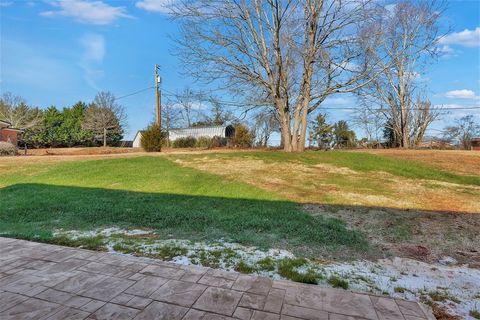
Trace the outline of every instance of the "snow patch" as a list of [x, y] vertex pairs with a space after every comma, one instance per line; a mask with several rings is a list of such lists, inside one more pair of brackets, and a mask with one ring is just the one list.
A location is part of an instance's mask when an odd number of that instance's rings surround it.
[[[467, 319], [473, 319], [469, 314], [470, 310], [480, 310], [480, 270], [457, 265], [446, 256], [442, 263], [430, 264], [410, 259], [396, 257], [392, 259], [382, 259], [374, 262], [362, 260], [340, 263], [323, 263], [309, 259], [301, 266], [293, 269], [302, 275], [312, 271], [319, 275], [319, 285], [328, 286], [328, 278], [337, 277], [348, 281], [350, 290], [380, 294], [415, 301], [425, 301], [440, 300], [434, 302], [445, 308], [452, 314]], [[113, 227], [91, 231], [59, 230], [53, 235], [75, 239], [100, 236], [104, 237], [104, 245], [108, 252], [120, 254], [133, 254], [159, 258], [183, 265], [194, 265], [207, 266], [228, 271], [234, 271], [239, 263], [246, 265], [256, 274], [276, 279], [285, 279], [279, 274], [278, 265], [284, 259], [295, 259], [295, 255], [290, 251], [279, 249], [262, 250], [256, 247], [246, 246], [221, 239], [210, 242], [197, 242], [175, 239], [156, 239], [152, 231], [136, 229], [130, 230]]]

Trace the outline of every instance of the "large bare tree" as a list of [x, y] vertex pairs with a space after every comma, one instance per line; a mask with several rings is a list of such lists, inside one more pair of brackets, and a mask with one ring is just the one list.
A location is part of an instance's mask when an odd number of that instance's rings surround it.
[[13, 94], [9, 92], [4, 93], [0, 99], [0, 120], [4, 120], [8, 122], [15, 128], [27, 129], [34, 127], [40, 123], [42, 118], [42, 114], [40, 108], [32, 108], [27, 105], [25, 100], [21, 97]]
[[99, 92], [95, 97], [93, 102], [86, 108], [84, 119], [82, 125], [83, 128], [92, 132], [97, 141], [102, 141], [103, 146], [106, 147], [109, 140], [113, 143], [118, 142], [122, 137], [124, 130], [126, 119], [126, 114], [123, 107], [117, 103], [114, 95], [109, 92]]
[[439, 36], [439, 20], [444, 7], [444, 2], [433, 0], [427, 1], [405, 0], [391, 7], [378, 11], [375, 21], [362, 29], [361, 37], [364, 44], [364, 64], [372, 73], [371, 81], [360, 89], [363, 105], [370, 109], [370, 112], [379, 112], [383, 115], [399, 146], [405, 148], [417, 146], [420, 142], [429, 124], [438, 117], [439, 112], [421, 92], [420, 78], [425, 67], [437, 51], [437, 47]]
[[361, 48], [357, 32], [369, 18], [370, 0], [178, 0], [172, 9], [174, 15], [181, 24], [182, 35], [178, 40], [180, 56], [189, 73], [207, 82], [216, 82], [223, 89], [228, 89], [240, 95], [261, 97], [254, 104], [274, 107], [281, 124], [284, 151], [303, 151], [309, 115], [318, 108], [326, 98], [336, 93], [353, 92], [365, 83], [366, 69], [358, 62]]
[[174, 94], [170, 95], [169, 101], [173, 104], [172, 107], [177, 109], [181, 118], [183, 121], [183, 126], [190, 127], [203, 116], [200, 109], [202, 102], [202, 93], [193, 90], [187, 87], [185, 87], [182, 91]]

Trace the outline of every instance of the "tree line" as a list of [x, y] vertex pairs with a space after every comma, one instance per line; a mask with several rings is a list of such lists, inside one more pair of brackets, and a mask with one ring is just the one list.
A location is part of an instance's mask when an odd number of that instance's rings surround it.
[[37, 107], [28, 106], [23, 98], [6, 92], [0, 99], [0, 119], [8, 121], [13, 127], [23, 129], [20, 144], [35, 148], [46, 147], [100, 146], [116, 146], [123, 137], [125, 126], [126, 117], [123, 107], [116, 102], [114, 95], [108, 92], [99, 92], [91, 103], [87, 103], [80, 101], [71, 106], [60, 109], [54, 106], [43, 110]]

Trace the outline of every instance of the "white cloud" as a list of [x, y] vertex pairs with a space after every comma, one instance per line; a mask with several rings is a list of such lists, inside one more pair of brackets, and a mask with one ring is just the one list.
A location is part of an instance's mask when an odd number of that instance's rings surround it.
[[102, 25], [106, 25], [111, 23], [120, 18], [130, 17], [127, 13], [125, 7], [117, 7], [111, 6], [101, 1], [70, 0], [66, 0], [62, 1], [58, 0], [55, 0], [48, 3], [57, 9], [56, 10], [46, 11], [39, 13], [43, 16], [60, 16], [71, 17], [80, 22], [89, 24]]
[[462, 90], [454, 90], [446, 92], [445, 96], [448, 98], [461, 99], [479, 99], [480, 97], [476, 95], [474, 91], [465, 89], [460, 89]]
[[80, 43], [83, 49], [83, 54], [81, 60], [80, 65], [84, 71], [84, 75], [85, 79], [90, 86], [91, 87], [98, 91], [100, 90], [96, 82], [103, 77], [103, 72], [100, 68], [101, 63], [102, 63], [106, 53], [105, 44], [105, 40], [103, 36], [98, 34], [86, 34], [80, 39]]
[[478, 27], [474, 30], [465, 29], [464, 31], [451, 33], [439, 39], [439, 44], [444, 45], [459, 45], [467, 47], [480, 47], [480, 27]]
[[450, 55], [448, 54], [453, 54], [454, 50], [449, 46], [448, 45], [444, 45], [438, 48], [438, 50], [439, 53], [445, 54]]
[[90, 61], [101, 62], [105, 55], [105, 40], [103, 36], [98, 34], [86, 34], [79, 40], [84, 49], [84, 59]]
[[170, 9], [168, 8], [171, 3], [171, 0], [142, 0], [135, 3], [136, 7], [147, 11], [162, 13], [170, 13]]

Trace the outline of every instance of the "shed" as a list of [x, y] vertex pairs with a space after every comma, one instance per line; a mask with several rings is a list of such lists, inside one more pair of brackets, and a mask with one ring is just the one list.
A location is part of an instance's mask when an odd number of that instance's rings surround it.
[[17, 145], [18, 139], [19, 134], [23, 132], [22, 130], [15, 128], [12, 127], [10, 123], [4, 120], [0, 120], [0, 141], [9, 142], [15, 145]]
[[480, 137], [476, 137], [471, 140], [471, 149], [473, 150], [480, 151]]
[[144, 131], [138, 131], [134, 138], [132, 145], [133, 148], [140, 148], [141, 146], [141, 141], [142, 135]]
[[235, 128], [231, 125], [227, 125], [225, 126], [217, 126], [195, 127], [172, 129], [169, 132], [169, 140], [174, 141], [180, 138], [193, 137], [198, 139], [200, 137], [205, 137], [212, 138], [216, 137], [225, 138], [232, 138], [235, 133]]

